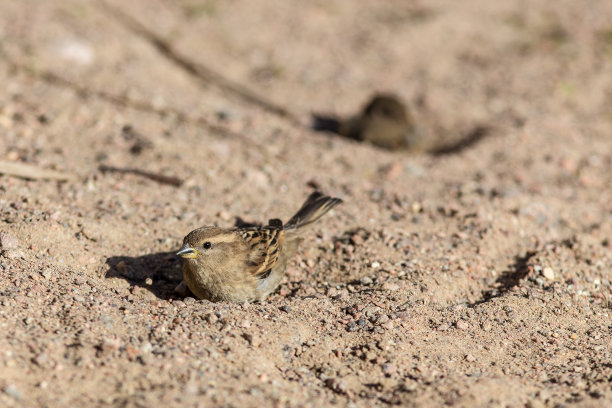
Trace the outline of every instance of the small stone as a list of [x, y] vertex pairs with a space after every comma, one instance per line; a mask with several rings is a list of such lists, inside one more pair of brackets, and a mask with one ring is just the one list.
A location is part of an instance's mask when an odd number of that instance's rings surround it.
[[286, 313], [290, 313], [291, 309], [290, 306], [284, 305], [282, 306], [280, 306], [279, 309], [280, 310]]
[[395, 283], [389, 282], [385, 282], [382, 286], [382, 290], [387, 291], [396, 291], [400, 289], [399, 285]]
[[393, 364], [389, 363], [385, 363], [384, 365], [383, 363], [382, 369], [383, 373], [388, 377], [389, 377], [396, 373], [396, 368]]
[[346, 390], [346, 384], [341, 380], [339, 380], [335, 378], [329, 378], [325, 381], [325, 385], [330, 389], [335, 392], [340, 393], [344, 393]]
[[334, 288], [330, 288], [330, 290], [328, 290], [328, 296], [336, 300], [340, 300], [344, 299], [348, 297], [348, 291], [349, 290], [345, 289], [338, 290]]
[[258, 347], [261, 343], [260, 337], [255, 334], [249, 333], [245, 333], [244, 332], [243, 337], [250, 345], [254, 347]]
[[390, 319], [388, 315], [384, 314], [381, 314], [377, 319], [377, 323], [381, 325], [388, 322]]
[[364, 285], [369, 285], [373, 283], [373, 281], [370, 277], [366, 276], [365, 276], [360, 279], [360, 283]]
[[437, 328], [438, 331], [445, 331], [449, 330], [450, 326], [446, 323], [441, 323]]
[[39, 354], [33, 359], [33, 362], [39, 366], [40, 367], [44, 367], [45, 365], [49, 360], [47, 353], [43, 352]]
[[118, 339], [106, 338], [104, 338], [100, 347], [100, 349], [105, 352], [109, 351], [118, 350], [120, 347], [120, 342]]
[[7, 233], [0, 233], [0, 248], [4, 250], [15, 249], [19, 247], [19, 242], [16, 238], [11, 235]]
[[384, 169], [384, 174], [386, 179], [391, 180], [396, 178], [401, 175], [404, 170], [403, 162], [399, 161], [398, 161], [388, 166]]
[[17, 259], [23, 257], [23, 253], [21, 250], [17, 249], [9, 249], [2, 251], [1, 254], [4, 258], [9, 259]]
[[228, 212], [224, 210], [220, 210], [222, 211], [219, 211], [218, 215], [222, 220], [227, 221], [231, 219], [231, 214]]
[[474, 356], [470, 354], [468, 354], [465, 356], [465, 360], [468, 362], [474, 362], [476, 360]]
[[64, 39], [55, 44], [55, 50], [60, 58], [83, 66], [91, 64], [95, 58], [95, 52], [93, 47], [88, 43], [71, 39]]
[[456, 324], [456, 327], [461, 330], [466, 330], [469, 328], [469, 324], [466, 321], [462, 320], [458, 320]]
[[401, 387], [402, 389], [403, 390], [407, 392], [413, 392], [417, 390], [418, 388], [418, 384], [415, 382], [411, 380], [405, 380]]
[[533, 400], [528, 401], [525, 406], [527, 407], [525, 408], [544, 408], [545, 406], [546, 405], [542, 402], [538, 400], [533, 399]]
[[552, 268], [548, 267], [545, 267], [542, 271], [542, 275], [547, 279], [551, 281], [555, 280], [555, 274]]
[[153, 347], [151, 343], [150, 342], [146, 342], [142, 344], [141, 351], [144, 353], [150, 353], [153, 349]]
[[371, 263], [371, 268], [374, 269], [378, 269], [380, 266], [380, 262], [376, 261], [375, 261]]
[[3, 388], [3, 392], [7, 395], [15, 399], [16, 400], [21, 400], [22, 396], [21, 393], [18, 388], [14, 385], [10, 384], [11, 385], [8, 385]]
[[218, 318], [215, 314], [211, 313], [208, 313], [204, 318], [208, 323], [212, 324], [216, 323], [219, 319]]
[[360, 235], [356, 234], [354, 234], [351, 238], [353, 245], [358, 246], [362, 244], [363, 243], [363, 239]]
[[43, 278], [48, 279], [51, 277], [51, 271], [47, 269], [44, 270], [40, 272], [40, 273]]
[[385, 323], [379, 326], [387, 330], [393, 330], [395, 326], [393, 321], [391, 320], [389, 320], [389, 321]]
[[145, 279], [145, 283], [147, 286], [151, 286], [153, 284], [153, 280], [149, 277]]
[[421, 212], [422, 210], [422, 204], [418, 202], [413, 202], [410, 207], [411, 211], [415, 214]]

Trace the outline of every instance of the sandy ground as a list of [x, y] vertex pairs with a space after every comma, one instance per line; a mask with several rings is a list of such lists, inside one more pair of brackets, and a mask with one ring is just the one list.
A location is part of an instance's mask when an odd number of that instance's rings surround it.
[[[551, 407], [612, 405], [612, 290], [612, 1], [577, 1], [386, 1], [316, 0], [300, 2], [193, 0], [82, 1], [78, 0], [19, 0], [0, 3], [0, 158], [77, 175], [64, 182], [0, 176], [0, 405], [5, 407], [124, 406], [322, 407], [423, 406]], [[172, 293], [181, 278], [179, 260], [173, 255], [187, 232], [204, 224], [232, 226], [237, 215], [251, 222], [290, 217], [314, 186], [346, 201], [312, 229], [278, 291], [265, 302], [253, 304], [210, 303]], [[417, 120], [432, 128], [431, 144], [452, 142], [477, 125], [490, 130], [478, 144], [444, 155], [395, 153], [308, 130], [311, 112], [351, 115], [376, 91], [393, 91], [410, 105]], [[149, 177], [142, 171], [178, 178], [183, 183]]]

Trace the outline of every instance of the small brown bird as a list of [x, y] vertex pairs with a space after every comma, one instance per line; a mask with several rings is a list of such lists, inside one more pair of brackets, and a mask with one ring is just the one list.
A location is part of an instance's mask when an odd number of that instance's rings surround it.
[[359, 114], [347, 119], [339, 119], [331, 116], [313, 115], [313, 130], [330, 131], [351, 139], [370, 143], [377, 146], [392, 150], [406, 149], [417, 150], [422, 143], [423, 133], [414, 123], [406, 107], [396, 96], [389, 94], [377, 94], [368, 102]]
[[239, 302], [263, 300], [277, 288], [283, 276], [287, 263], [296, 252], [303, 239], [301, 235], [305, 227], [315, 222], [330, 210], [342, 202], [341, 199], [329, 197], [319, 192], [313, 192], [299, 210], [284, 226], [280, 219], [271, 219], [267, 226], [226, 229], [211, 226], [201, 227], [189, 233], [184, 239], [182, 248], [176, 254], [184, 259], [183, 276], [188, 288], [199, 298], [214, 301], [228, 301]]

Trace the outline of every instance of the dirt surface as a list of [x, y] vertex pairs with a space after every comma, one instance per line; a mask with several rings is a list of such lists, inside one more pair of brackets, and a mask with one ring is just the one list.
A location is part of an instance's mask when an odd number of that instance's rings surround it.
[[[78, 0], [22, 0], [0, 2], [0, 158], [77, 175], [69, 181], [29, 180], [0, 175], [0, 406], [222, 406], [226, 407], [417, 406], [563, 407], [612, 405], [612, 290], [612, 1], [577, 1], [385, 1], [317, 0], [300, 2], [187, 0], [84, 1]], [[181, 278], [180, 261], [173, 255], [187, 232], [206, 223], [229, 227], [238, 216], [251, 222], [290, 217], [315, 186], [346, 201], [314, 227], [289, 269], [280, 289], [265, 302], [253, 304], [209, 303], [173, 294]], [[488, 128], [487, 136], [469, 147], [439, 155], [395, 153], [309, 130], [310, 113], [354, 114], [374, 92], [394, 92], [410, 105], [415, 118], [430, 130], [431, 145], [454, 142], [478, 125]]]

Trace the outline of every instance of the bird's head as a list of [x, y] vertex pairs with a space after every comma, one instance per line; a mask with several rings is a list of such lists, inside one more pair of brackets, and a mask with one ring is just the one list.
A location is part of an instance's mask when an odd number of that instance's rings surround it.
[[191, 232], [184, 238], [182, 247], [176, 254], [186, 260], [194, 260], [199, 263], [217, 263], [222, 262], [222, 259], [227, 257], [239, 243], [239, 237], [235, 232], [216, 227], [202, 227]]

